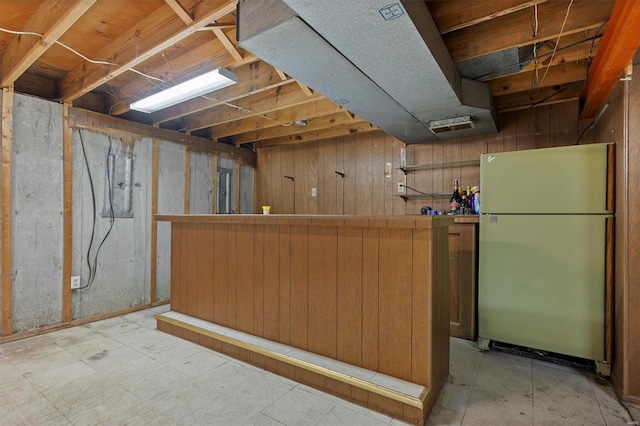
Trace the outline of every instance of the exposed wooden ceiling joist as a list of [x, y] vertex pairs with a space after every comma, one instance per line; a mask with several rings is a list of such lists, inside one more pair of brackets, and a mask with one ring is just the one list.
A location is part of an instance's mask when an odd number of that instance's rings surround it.
[[108, 70], [102, 65], [84, 63], [70, 71], [60, 82], [59, 89], [64, 102], [70, 102], [165, 49], [210, 23], [234, 11], [236, 6], [236, 1], [230, 1], [219, 7], [211, 9], [209, 4], [200, 3], [201, 7], [198, 14], [191, 25], [185, 27], [184, 22], [173, 20], [175, 13], [172, 8], [168, 6], [161, 7], [152, 14], [117, 38], [111, 43], [96, 54], [95, 60], [106, 61], [117, 65], [108, 66]]
[[347, 111], [328, 99], [324, 98], [319, 100], [294, 107], [284, 108], [271, 113], [265, 114], [255, 117], [250, 117], [214, 126], [209, 129], [209, 136], [213, 139], [218, 139], [248, 132], [253, 132], [289, 124], [297, 120], [310, 119], [327, 115], [333, 114], [339, 111]]
[[519, 92], [524, 92], [529, 90], [534, 91], [544, 87], [560, 85], [569, 82], [584, 81], [587, 71], [587, 60], [582, 61], [567, 63], [549, 67], [547, 72], [547, 67], [542, 66], [537, 70], [527, 72], [523, 72], [495, 79], [489, 82], [490, 89], [493, 96], [498, 96], [511, 94]]
[[321, 99], [320, 95], [314, 94], [308, 97], [296, 84], [289, 84], [262, 92], [249, 98], [240, 99], [229, 106], [222, 106], [196, 114], [188, 117], [188, 126], [186, 130], [192, 131], [202, 129], [248, 117], [262, 115], [283, 108], [291, 107]]
[[378, 128], [364, 121], [356, 121], [352, 123], [333, 126], [321, 132], [306, 132], [288, 136], [266, 140], [255, 144], [254, 148], [263, 148], [272, 146], [285, 145], [307, 142], [332, 137], [341, 136], [349, 134], [363, 133], [375, 130]]
[[[140, 64], [141, 71], [148, 75], [160, 78], [168, 82], [179, 82], [219, 67], [225, 67], [233, 69], [234, 74], [240, 68], [259, 60], [253, 55], [245, 53], [244, 58], [239, 62], [229, 55], [225, 55], [227, 51], [219, 39], [213, 38], [212, 40], [171, 59], [159, 63], [155, 68], [141, 68], [148, 63]], [[114, 85], [118, 92], [124, 94], [142, 94], [146, 96], [157, 90], [159, 83], [143, 77], [137, 77], [124, 84], [116, 84], [116, 78], [109, 83]], [[126, 96], [116, 100], [117, 105], [112, 108], [112, 115], [121, 115], [128, 111], [130, 103], [143, 97], [138, 95], [130, 99]], [[154, 122], [163, 122], [184, 115], [184, 114], [173, 115], [172, 109], [168, 109], [158, 113]], [[165, 112], [170, 118], [161, 118]], [[230, 32], [231, 37], [235, 34], [235, 29]], [[178, 111], [181, 106], [177, 106]]]
[[293, 135], [303, 132], [315, 132], [331, 128], [331, 127], [346, 124], [351, 124], [363, 121], [361, 118], [348, 115], [341, 112], [329, 115], [306, 120], [302, 126], [296, 124], [295, 120], [287, 125], [282, 125], [278, 126], [237, 135], [229, 140], [232, 144], [237, 145]]
[[5, 87], [12, 84], [48, 49], [94, 4], [97, 0], [76, 0], [72, 2], [61, 2], [53, 0], [44, 0], [21, 31], [41, 34], [42, 38], [34, 35], [18, 36], [14, 37], [2, 54], [0, 66], [0, 87]]
[[274, 68], [262, 61], [258, 61], [250, 64], [244, 65], [233, 70], [238, 78], [238, 83], [228, 87], [205, 95], [205, 96], [194, 99], [187, 103], [180, 104], [154, 113], [151, 116], [153, 122], [162, 123], [206, 110], [225, 103], [231, 102], [294, 82], [294, 80], [290, 79], [284, 81], [279, 78]]
[[541, 88], [541, 89], [494, 97], [494, 101], [498, 112], [503, 112], [534, 107], [567, 100], [578, 99], [584, 82], [580, 81], [561, 85]]
[[541, 41], [557, 39], [561, 29], [563, 36], [586, 30], [600, 27], [608, 18], [614, 5], [613, 1], [605, 0], [598, 1], [586, 0], [574, 0], [563, 28], [564, 20], [570, 1], [552, 1], [541, 3], [538, 7], [538, 32], [535, 36], [535, 21], [532, 8], [523, 10], [503, 16], [466, 28], [444, 35], [443, 38], [454, 61], [456, 62], [477, 57], [509, 48], [529, 45]]
[[193, 21], [193, 19], [177, 0], [164, 0], [172, 9], [182, 20], [186, 25], [190, 25]]
[[[190, 132], [226, 143], [237, 144], [295, 143], [323, 137], [339, 136], [366, 129], [349, 127], [360, 119], [296, 80], [262, 62], [236, 44], [235, 0], [1, 0], [0, 29], [44, 33], [48, 46], [38, 46], [39, 37], [14, 35], [0, 30], [0, 82], [9, 75], [17, 91], [57, 101], [61, 96], [93, 111], [123, 116], [128, 120], [147, 123], [159, 122], [162, 128]], [[513, 47], [535, 46], [536, 59], [521, 69], [515, 64], [508, 67], [510, 74], [497, 77], [487, 73], [474, 77], [489, 82], [498, 111], [528, 108], [577, 98], [587, 61], [596, 55], [616, 0], [425, 0], [455, 62]], [[129, 111], [129, 103], [219, 67], [230, 68], [239, 78], [238, 84], [150, 115]], [[79, 51], [87, 60], [55, 44], [45, 51], [55, 37]], [[96, 1], [94, 5], [73, 22], [72, 10]], [[307, 120], [306, 128], [293, 125], [295, 120]], [[98, 64], [91, 61], [103, 61], [111, 64]], [[537, 84], [532, 76], [537, 69]]]
[[637, 50], [640, 44], [640, 2], [618, 0], [612, 12], [610, 20], [602, 40], [601, 45], [589, 71], [586, 88], [585, 103], [580, 118], [594, 118], [617, 81]]
[[471, 2], [467, 0], [453, 0], [443, 1], [440, 0], [436, 1], [428, 1], [427, 4], [430, 12], [441, 34], [445, 34], [454, 31], [488, 21], [492, 19], [522, 10], [543, 2], [547, 0], [496, 0], [480, 2]]

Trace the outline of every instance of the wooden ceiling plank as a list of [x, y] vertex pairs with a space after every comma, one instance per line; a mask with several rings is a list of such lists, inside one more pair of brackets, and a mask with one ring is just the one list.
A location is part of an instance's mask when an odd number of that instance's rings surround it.
[[[161, 77], [164, 81], [173, 81], [191, 78], [219, 67], [226, 67], [234, 70], [259, 60], [253, 54], [246, 54], [240, 63], [230, 56], [218, 38], [212, 38], [211, 40], [167, 61], [161, 62], [157, 61], [153, 67], [143, 68], [147, 63], [138, 66], [139, 70], [149, 75]], [[157, 83], [136, 74], [133, 79], [127, 79], [125, 83], [120, 83], [118, 78], [111, 80], [110, 84], [125, 96], [114, 99], [115, 107], [112, 108], [112, 115], [119, 115], [129, 111], [129, 103], [157, 90]], [[230, 32], [230, 36], [235, 37], [235, 28]], [[138, 94], [130, 100], [128, 94]]]
[[467, 0], [455, 0], [443, 1], [439, 0], [427, 2], [429, 10], [441, 34], [444, 34], [482, 23], [489, 20], [525, 9], [544, 2], [545, 0], [495, 0], [488, 2], [471, 2]]
[[286, 145], [302, 143], [322, 139], [341, 136], [358, 133], [364, 133], [379, 129], [365, 121], [360, 121], [360, 122], [341, 125], [337, 126], [333, 126], [329, 129], [321, 132], [307, 132], [294, 135], [271, 139], [259, 142], [254, 145], [254, 148], [264, 148], [274, 146]]
[[[601, 39], [601, 35], [593, 39], [596, 34], [596, 29], [588, 30], [587, 34], [579, 33], [561, 37], [556, 54], [552, 57], [554, 42], [549, 41], [539, 48], [537, 52], [538, 60], [538, 70], [550, 64], [553, 66], [568, 62], [577, 61], [595, 56]], [[531, 71], [535, 69], [536, 65], [534, 61], [532, 61], [524, 68], [519, 72]]]
[[[584, 60], [576, 62], [565, 63], [555, 66], [551, 66], [544, 79], [537, 84], [534, 84], [536, 71], [523, 72], [499, 78], [489, 81], [489, 85], [492, 96], [497, 96], [506, 95], [529, 90], [536, 90], [543, 87], [565, 84], [571, 82], [582, 81], [585, 79], [587, 71], [587, 61]], [[539, 80], [545, 75], [546, 67], [540, 66], [537, 72]]]
[[242, 61], [243, 57], [238, 50], [235, 45], [221, 28], [213, 28], [213, 32], [232, 57], [237, 61]]
[[235, 11], [237, 1], [233, 0], [216, 9], [210, 9], [196, 18], [191, 25], [185, 27], [182, 21], [175, 19], [175, 12], [166, 4], [120, 36], [95, 55], [94, 59], [117, 63], [119, 65], [109, 66], [108, 71], [101, 65], [83, 63], [69, 72], [60, 82], [59, 87], [62, 98], [66, 102], [74, 100], [183, 39], [211, 22]]
[[[444, 35], [443, 39], [455, 63], [456, 62], [481, 56], [509, 48], [523, 46], [542, 41], [556, 39], [562, 26], [569, 2], [561, 1], [542, 2], [538, 7], [539, 28], [537, 36], [533, 36], [531, 25], [531, 10], [523, 10], [500, 17]], [[563, 35], [567, 35], [599, 27], [608, 19], [614, 4], [612, 1], [575, 0], [571, 8], [570, 13], [564, 26]]]
[[0, 66], [0, 86], [5, 87], [13, 83], [39, 58], [94, 4], [97, 0], [77, 0], [73, 2], [61, 2], [54, 0], [44, 0], [25, 25], [23, 31], [42, 34], [41, 38], [34, 36], [15, 36], [2, 54]]
[[193, 19], [177, 0], [164, 0], [167, 4], [183, 21], [187, 25], [193, 24]]
[[528, 108], [533, 106], [556, 101], [561, 100], [577, 98], [580, 94], [584, 83], [582, 80], [577, 82], [569, 83], [567, 85], [544, 87], [539, 90], [530, 90], [507, 95], [499, 96], [494, 97], [494, 101], [497, 111], [500, 112], [517, 109]]
[[596, 56], [589, 71], [585, 97], [586, 101], [580, 115], [580, 119], [593, 118], [598, 112], [640, 45], [640, 3], [636, 1], [617, 0]]
[[182, 117], [200, 112], [223, 104], [226, 102], [231, 102], [291, 83], [295, 80], [290, 79], [285, 81], [280, 80], [274, 68], [267, 63], [259, 61], [233, 69], [238, 79], [238, 83], [228, 87], [205, 95], [205, 97], [199, 97], [152, 114], [152, 121], [162, 123]]
[[267, 115], [268, 119], [264, 116], [250, 117], [218, 125], [210, 128], [209, 131], [211, 139], [218, 139], [248, 132], [257, 131], [287, 124], [297, 120], [308, 119], [333, 114], [340, 111], [347, 111], [327, 98], [322, 99], [299, 106], [282, 109]]
[[347, 117], [343, 112], [339, 112], [333, 114], [306, 120], [306, 125], [302, 126], [295, 125], [295, 122], [291, 122], [287, 125], [283, 124], [266, 129], [254, 131], [234, 136], [228, 140], [233, 144], [238, 145], [265, 140], [280, 137], [294, 135], [300, 133], [324, 130], [331, 127], [346, 124], [352, 124], [363, 121], [360, 117], [356, 118]]
[[284, 108], [292, 107], [310, 102], [321, 98], [321, 96], [316, 94], [308, 96], [301, 91], [297, 85], [289, 84], [287, 85], [264, 91], [256, 95], [238, 100], [233, 106], [222, 106], [187, 117], [184, 122], [184, 126], [187, 130], [194, 131], [210, 127], [227, 122], [235, 121], [243, 118], [265, 114]]

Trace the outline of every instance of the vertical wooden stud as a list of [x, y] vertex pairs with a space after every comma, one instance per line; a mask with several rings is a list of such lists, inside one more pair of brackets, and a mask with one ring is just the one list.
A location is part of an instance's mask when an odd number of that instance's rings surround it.
[[234, 172], [235, 176], [234, 183], [234, 195], [235, 209], [234, 213], [240, 213], [240, 167], [239, 163], [235, 162], [234, 167]]
[[217, 205], [217, 196], [218, 198], [217, 189], [217, 179], [218, 157], [216, 156], [211, 156], [212, 166], [212, 200], [211, 213], [216, 215], [217, 211], [216, 207]]
[[[150, 281], [150, 302], [152, 303], [156, 301], [157, 297], [157, 224], [155, 216], [158, 212], [158, 195], [159, 173], [159, 141], [157, 138], [153, 138], [152, 143], [152, 171], [151, 194], [151, 246]], [[157, 123], [153, 126], [158, 127]]]
[[183, 210], [184, 214], [189, 214], [190, 198], [190, 151], [187, 147], [185, 150], [184, 176], [184, 205]]
[[64, 102], [63, 107], [63, 260], [62, 283], [62, 322], [70, 322], [72, 318], [72, 294], [70, 284], [72, 272], [73, 240], [73, 134], [69, 122], [69, 104]]
[[2, 269], [1, 278], [1, 331], [3, 336], [10, 335], [13, 329], [12, 324], [12, 145], [13, 129], [12, 125], [13, 113], [13, 86], [2, 88], [2, 128], [0, 182], [1, 190], [1, 244], [2, 254], [1, 265]]

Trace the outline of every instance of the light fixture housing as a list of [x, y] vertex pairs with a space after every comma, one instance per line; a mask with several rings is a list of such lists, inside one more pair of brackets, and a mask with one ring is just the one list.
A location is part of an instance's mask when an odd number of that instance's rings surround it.
[[237, 76], [231, 72], [223, 68], [219, 68], [209, 72], [147, 97], [130, 104], [130, 109], [148, 113], [152, 113], [185, 101], [228, 86], [237, 83]]

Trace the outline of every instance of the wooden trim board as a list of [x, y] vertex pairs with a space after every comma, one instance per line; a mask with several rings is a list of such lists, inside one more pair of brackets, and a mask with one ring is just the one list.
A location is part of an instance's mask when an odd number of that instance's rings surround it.
[[13, 329], [12, 322], [12, 286], [13, 282], [12, 275], [12, 153], [13, 131], [13, 85], [2, 89], [2, 124], [0, 184], [1, 208], [1, 267], [2, 271], [1, 278], [1, 336], [11, 335]]
[[[278, 352], [247, 341], [241, 338], [244, 333], [240, 333], [234, 330], [229, 329], [236, 337], [232, 337], [189, 322], [169, 317], [163, 314], [159, 314], [155, 316], [157, 321], [162, 321], [205, 336], [211, 337], [215, 339], [279, 361], [317, 373], [363, 389], [400, 402], [422, 409], [424, 400], [429, 391], [427, 387], [420, 386], [424, 389], [418, 398], [405, 394], [396, 390], [373, 383], [369, 381], [315, 364], [290, 355], [283, 354]], [[418, 386], [412, 383], [410, 384], [414, 386]]]
[[154, 216], [158, 213], [158, 200], [159, 168], [159, 139], [153, 137], [152, 144], [152, 180], [151, 184], [152, 188], [151, 199], [151, 240], [150, 255], [151, 259], [150, 266], [150, 302], [154, 303], [157, 297], [157, 223]]
[[72, 318], [72, 291], [70, 285], [72, 270], [73, 244], [73, 132], [69, 122], [69, 111], [70, 105], [64, 102], [63, 107], [63, 253], [62, 286], [62, 322], [69, 322]]

